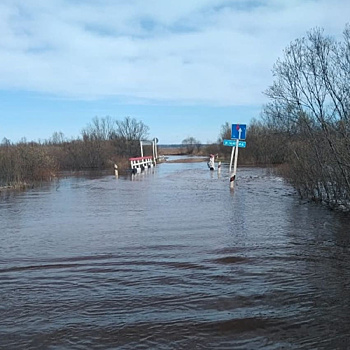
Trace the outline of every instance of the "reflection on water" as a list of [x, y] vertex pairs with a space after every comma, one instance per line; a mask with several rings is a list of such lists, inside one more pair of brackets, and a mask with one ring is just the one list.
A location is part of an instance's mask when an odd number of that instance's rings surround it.
[[165, 163], [143, 174], [116, 179], [112, 176], [65, 178], [56, 183], [24, 192], [3, 194], [0, 198], [0, 301], [0, 348], [9, 349], [348, 349], [350, 345], [350, 296], [349, 221], [346, 216], [327, 211], [317, 206], [299, 203], [292, 189], [279, 178], [271, 175], [265, 169], [239, 168], [235, 192], [229, 191], [228, 168], [224, 166], [220, 175], [209, 171], [204, 163]]

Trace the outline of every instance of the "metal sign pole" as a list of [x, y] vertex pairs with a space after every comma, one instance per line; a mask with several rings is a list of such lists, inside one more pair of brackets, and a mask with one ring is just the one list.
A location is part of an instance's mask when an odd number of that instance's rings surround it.
[[[230, 178], [230, 188], [233, 189], [234, 187], [234, 182], [236, 177], [238, 157], [238, 148], [245, 148], [246, 146], [246, 142], [244, 141], [246, 138], [246, 125], [244, 124], [232, 124], [231, 139], [231, 140], [224, 139], [223, 141], [223, 145], [232, 147], [231, 157], [229, 170]], [[232, 171], [231, 173], [234, 152], [235, 152], [234, 165], [233, 173]]]
[[231, 156], [230, 163], [229, 172], [231, 173], [232, 166], [233, 158], [235, 147], [232, 147]]
[[235, 148], [235, 156], [233, 172], [231, 173], [230, 171], [230, 188], [233, 189], [234, 189], [234, 183], [236, 176], [237, 167], [238, 151], [238, 141], [237, 144], [234, 148]]
[[234, 181], [235, 183], [237, 169], [238, 155], [239, 141], [241, 137], [241, 133], [242, 131], [243, 130], [239, 129], [238, 139], [236, 141], [235, 152], [234, 167], [233, 172], [230, 176], [230, 188], [233, 189], [234, 187]]
[[141, 157], [143, 157], [143, 143], [141, 139], [140, 141], [140, 145], [141, 153]]

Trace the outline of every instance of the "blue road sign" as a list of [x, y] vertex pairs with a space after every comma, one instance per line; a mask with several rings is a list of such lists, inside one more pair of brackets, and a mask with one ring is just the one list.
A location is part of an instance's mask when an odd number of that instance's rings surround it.
[[[236, 145], [236, 140], [230, 140], [224, 139], [223, 141], [223, 145], [226, 146], [230, 146], [235, 147]], [[239, 141], [238, 143], [238, 147], [243, 148], [247, 147], [246, 146], [246, 141]]]
[[246, 138], [246, 125], [244, 124], [232, 124], [232, 129], [231, 138], [234, 139], [238, 139], [245, 140]]

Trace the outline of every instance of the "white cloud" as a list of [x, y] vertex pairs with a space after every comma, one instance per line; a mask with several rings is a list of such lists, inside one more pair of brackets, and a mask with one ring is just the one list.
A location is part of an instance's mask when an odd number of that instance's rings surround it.
[[22, 89], [78, 98], [95, 98], [113, 95], [137, 100], [144, 99], [185, 103], [232, 104], [259, 104], [263, 98], [262, 92], [271, 84], [271, 70], [274, 63], [291, 40], [304, 35], [315, 26], [324, 27], [328, 34], [340, 36], [350, 13], [350, 4], [345, 0], [298, 0], [288, 1], [198, 0], [172, 2], [160, 0], [91, 1], [63, 0], [3, 0], [0, 9], [0, 89]]

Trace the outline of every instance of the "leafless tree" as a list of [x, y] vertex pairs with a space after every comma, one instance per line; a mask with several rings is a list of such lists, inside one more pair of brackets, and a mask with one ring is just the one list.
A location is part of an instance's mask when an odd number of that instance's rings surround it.
[[297, 184], [303, 194], [325, 201], [332, 205], [336, 205], [349, 202], [350, 196], [350, 108], [350, 90], [349, 86], [350, 76], [350, 29], [347, 25], [344, 31], [344, 42], [337, 42], [332, 38], [324, 34], [323, 30], [317, 28], [309, 32], [306, 37], [294, 41], [285, 49], [283, 58], [278, 60], [273, 69], [275, 79], [272, 86], [265, 92], [271, 101], [265, 108], [264, 115], [267, 125], [287, 132], [290, 136], [289, 145], [290, 149], [289, 159], [291, 179]]
[[200, 148], [201, 144], [199, 140], [198, 140], [193, 137], [188, 137], [182, 141], [182, 146], [186, 149], [186, 153], [191, 154], [192, 154], [196, 151], [198, 152]]
[[124, 156], [135, 156], [139, 155], [140, 151], [139, 141], [147, 139], [149, 130], [149, 127], [142, 122], [130, 117], [125, 117], [124, 120], [117, 120], [115, 133], [113, 139], [118, 153]]

